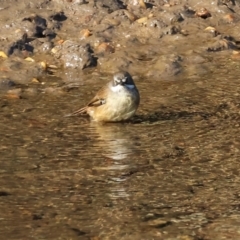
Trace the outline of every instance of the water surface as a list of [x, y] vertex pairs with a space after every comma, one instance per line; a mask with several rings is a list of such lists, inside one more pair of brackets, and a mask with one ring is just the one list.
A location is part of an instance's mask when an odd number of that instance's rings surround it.
[[77, 89], [60, 95], [42, 93], [37, 97], [14, 100], [1, 97], [0, 130], [0, 165], [0, 213], [0, 233], [9, 239], [167, 239], [240, 239], [239, 188], [240, 179], [239, 168], [239, 151], [240, 143], [239, 130], [240, 74], [239, 63], [220, 55], [216, 62], [212, 63], [212, 73], [205, 76], [187, 76], [168, 81], [136, 78], [136, 82], [141, 95], [141, 103], [137, 116], [127, 123], [105, 124], [91, 123], [86, 116], [67, 118], [62, 116], [83, 106], [108, 79], [94, 79], [94, 75]]

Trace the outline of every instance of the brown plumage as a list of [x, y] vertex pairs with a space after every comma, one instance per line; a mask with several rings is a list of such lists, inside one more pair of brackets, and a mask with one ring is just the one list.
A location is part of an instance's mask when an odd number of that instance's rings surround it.
[[98, 91], [95, 97], [84, 107], [67, 116], [76, 116], [85, 113], [89, 114], [94, 121], [113, 122], [122, 121], [128, 119], [134, 115], [138, 107], [140, 101], [140, 97], [138, 91], [130, 74], [126, 72], [121, 72], [114, 74], [112, 82], [111, 81]]
[[105, 100], [100, 98], [99, 96], [104, 95], [106, 95], [102, 92], [104, 92], [104, 88], [103, 88], [99, 90], [94, 98], [84, 107], [76, 111], [71, 114], [72, 115], [76, 116], [84, 113], [88, 113], [87, 112], [88, 107], [98, 107], [103, 104]]

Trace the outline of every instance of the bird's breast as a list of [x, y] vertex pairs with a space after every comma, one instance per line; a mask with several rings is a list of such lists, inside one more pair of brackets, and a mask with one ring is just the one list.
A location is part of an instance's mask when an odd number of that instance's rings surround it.
[[110, 88], [112, 92], [117, 93], [123, 92], [125, 89], [124, 90], [124, 86], [120, 85], [117, 85], [115, 86], [111, 86], [111, 88]]

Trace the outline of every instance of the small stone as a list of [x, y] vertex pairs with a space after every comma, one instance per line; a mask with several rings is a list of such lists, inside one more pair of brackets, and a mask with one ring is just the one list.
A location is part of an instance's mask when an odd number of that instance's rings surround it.
[[148, 19], [147, 17], [143, 17], [136, 20], [136, 22], [140, 23], [138, 24], [146, 23]]
[[232, 14], [228, 14], [226, 15], [222, 18], [228, 22], [228, 23], [232, 23], [235, 19], [235, 18]]
[[37, 78], [33, 78], [31, 82], [34, 83], [39, 83], [40, 82]]
[[29, 57], [25, 58], [26, 61], [31, 62], [35, 62], [35, 60], [33, 58]]
[[10, 99], [20, 99], [21, 97], [22, 89], [18, 88], [18, 89], [9, 90], [5, 96]]
[[167, 226], [171, 224], [171, 222], [166, 220], [160, 219], [156, 219], [154, 220], [148, 221], [148, 225], [153, 227], [162, 228]]
[[197, 14], [195, 15], [202, 18], [205, 19], [209, 17], [211, 17], [211, 15], [209, 11], [205, 8], [200, 8], [202, 9], [197, 10], [195, 14]]
[[6, 54], [2, 51], [0, 51], [0, 57], [4, 58], [8, 58]]

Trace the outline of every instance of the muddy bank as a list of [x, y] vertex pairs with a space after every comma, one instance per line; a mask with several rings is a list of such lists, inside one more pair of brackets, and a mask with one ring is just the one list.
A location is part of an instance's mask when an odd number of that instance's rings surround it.
[[[166, 80], [173, 79], [178, 75], [185, 73], [189, 75], [202, 75], [210, 72], [209, 65], [216, 52], [230, 50], [239, 50], [239, 15], [240, 7], [237, 1], [175, 1], [88, 1], [75, 1], [53, 0], [36, 2], [20, 1], [2, 1], [1, 12], [1, 33], [0, 50], [3, 51], [1, 59], [1, 68], [2, 76], [21, 83], [31, 82], [32, 78], [42, 78], [46, 76], [48, 66], [54, 66], [60, 69], [54, 74], [64, 81], [79, 81], [85, 77], [89, 70], [109, 74], [119, 70], [126, 70], [135, 75], [146, 76], [156, 80]], [[8, 61], [14, 62], [18, 69], [19, 76], [14, 76], [13, 66], [9, 66]]]
[[[5, 239], [130, 239], [173, 239], [186, 240], [239, 239], [239, 127], [239, 59], [239, 21], [240, 7], [238, 1], [206, 1], [143, 1], [139, 0], [123, 1], [111, 0], [95, 1], [75, 0], [29, 1], [1, 1], [0, 9], [0, 140], [1, 164], [0, 177], [1, 223], [0, 230]], [[116, 70], [127, 70], [132, 74], [140, 92], [142, 101], [138, 113], [128, 124], [92, 125], [87, 117], [62, 118], [66, 114], [86, 104]]]

